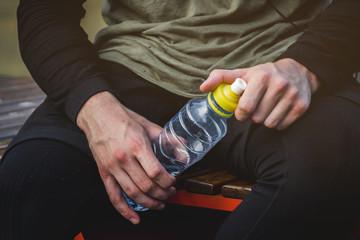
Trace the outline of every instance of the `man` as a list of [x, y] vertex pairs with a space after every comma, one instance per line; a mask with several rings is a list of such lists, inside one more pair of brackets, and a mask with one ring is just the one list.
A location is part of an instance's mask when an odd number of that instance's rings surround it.
[[[153, 155], [150, 143], [159, 135], [162, 125], [181, 108], [189, 98], [203, 96], [200, 91], [211, 91], [221, 82], [231, 83], [237, 77], [242, 77], [248, 85], [235, 113], [236, 119], [229, 120], [229, 133], [203, 161], [222, 160], [221, 164], [234, 169], [242, 177], [256, 182], [252, 192], [226, 220], [218, 234], [218, 239], [263, 239], [327, 237], [343, 237], [349, 234], [358, 216], [359, 192], [352, 190], [359, 188], [359, 117], [360, 88], [351, 75], [359, 69], [357, 41], [359, 40], [358, 1], [300, 1], [293, 2], [279, 1], [164, 1], [106, 1], [103, 8], [104, 17], [109, 26], [98, 34], [95, 48], [87, 39], [79, 24], [82, 14], [81, 1], [21, 1], [19, 8], [19, 39], [23, 57], [33, 77], [48, 96], [47, 100], [35, 111], [11, 145], [1, 167], [2, 196], [11, 196], [1, 200], [4, 209], [17, 208], [20, 213], [2, 210], [2, 224], [12, 240], [26, 235], [40, 237], [39, 229], [33, 225], [45, 225], [48, 232], [70, 232], [74, 215], [82, 206], [103, 193], [104, 185], [109, 199], [116, 210], [133, 224], [140, 223], [139, 215], [127, 205], [121, 194], [121, 188], [133, 199], [146, 207], [160, 210], [164, 208], [164, 201], [175, 193], [175, 178], [169, 175]], [[333, 189], [344, 187], [341, 195], [334, 196]], [[23, 223], [23, 232], [16, 232], [14, 225]], [[55, 225], [47, 222], [50, 217]]]

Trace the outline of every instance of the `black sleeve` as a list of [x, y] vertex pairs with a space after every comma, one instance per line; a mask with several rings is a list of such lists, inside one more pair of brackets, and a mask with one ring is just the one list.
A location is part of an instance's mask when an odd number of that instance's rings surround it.
[[360, 0], [334, 0], [330, 6], [318, 17], [312, 22], [302, 36], [281, 55], [280, 58], [292, 58], [304, 65], [311, 71], [316, 74], [321, 82], [323, 87], [333, 88], [347, 81], [353, 80], [353, 73], [360, 72]]
[[80, 20], [85, 15], [85, 11], [82, 6], [84, 0], [21, 0], [17, 11], [18, 23], [18, 33], [20, 50], [23, 60], [32, 76], [39, 86], [47, 95], [50, 100], [75, 123], [78, 112], [87, 99], [97, 92], [106, 90], [111, 91], [110, 87], [106, 81], [106, 73], [100, 69], [99, 60], [96, 49], [88, 39], [87, 35], [80, 26]]

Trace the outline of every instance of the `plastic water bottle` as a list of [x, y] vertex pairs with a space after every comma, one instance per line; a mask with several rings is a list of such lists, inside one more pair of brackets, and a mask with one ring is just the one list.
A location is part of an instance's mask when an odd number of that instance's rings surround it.
[[[164, 126], [163, 130], [153, 144], [153, 150], [155, 155], [164, 167], [171, 175], [176, 176], [195, 163], [202, 159], [207, 152], [218, 142], [224, 137], [227, 131], [227, 119], [231, 117], [237, 106], [241, 94], [246, 87], [246, 82], [238, 77], [233, 84], [220, 84], [215, 91], [208, 94], [207, 98], [201, 99], [192, 99]], [[137, 211], [145, 211], [149, 209], [137, 203], [130, 198], [122, 191], [123, 195], [130, 207]]]

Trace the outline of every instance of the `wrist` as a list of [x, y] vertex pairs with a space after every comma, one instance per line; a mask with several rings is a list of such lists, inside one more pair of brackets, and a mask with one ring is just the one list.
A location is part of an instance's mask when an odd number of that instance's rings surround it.
[[320, 82], [315, 74], [308, 69], [307, 67], [295, 60], [291, 58], [284, 58], [277, 61], [278, 62], [285, 62], [288, 64], [289, 64], [299, 72], [305, 76], [309, 84], [310, 88], [312, 94], [318, 90], [320, 86]]
[[94, 117], [95, 111], [100, 111], [98, 110], [102, 109], [111, 102], [113, 102], [115, 97], [109, 92], [105, 91], [103, 91], [95, 94], [89, 98], [81, 108], [77, 116], [76, 121], [78, 127], [84, 131], [87, 127], [89, 125], [89, 121]]

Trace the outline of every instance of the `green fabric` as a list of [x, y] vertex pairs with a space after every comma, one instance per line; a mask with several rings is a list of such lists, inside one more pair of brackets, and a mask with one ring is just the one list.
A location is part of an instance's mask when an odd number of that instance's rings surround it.
[[[187, 97], [200, 97], [204, 95], [199, 91], [199, 87], [213, 69], [232, 69], [251, 66], [273, 60], [289, 47], [301, 34], [301, 28], [322, 11], [326, 6], [328, 1], [300, 0], [266, 0], [128, 0], [105, 0], [103, 7], [103, 16], [109, 26], [101, 30], [96, 37], [96, 43], [99, 48], [99, 56], [104, 59], [117, 62], [127, 67], [144, 78], [174, 93]], [[291, 19], [297, 27], [293, 26], [287, 19]]]

